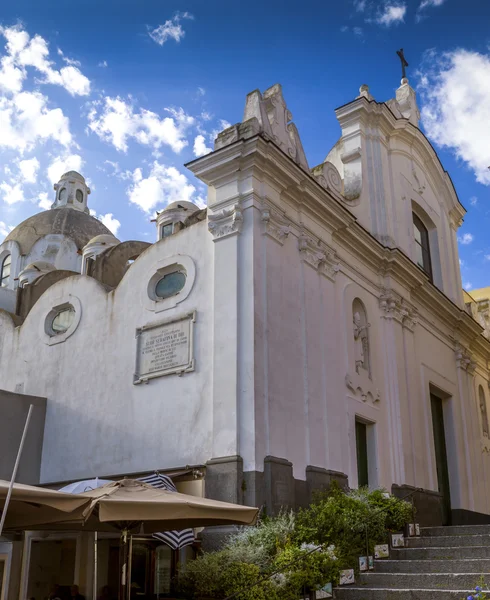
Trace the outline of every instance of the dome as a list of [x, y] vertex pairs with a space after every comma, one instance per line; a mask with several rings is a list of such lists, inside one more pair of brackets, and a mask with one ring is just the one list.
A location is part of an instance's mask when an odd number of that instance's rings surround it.
[[187, 201], [177, 201], [169, 204], [162, 212], [173, 210], [180, 210], [196, 212], [196, 211], [200, 210], [198, 206], [191, 202]]
[[27, 265], [22, 271], [21, 273], [28, 271], [48, 272], [56, 269], [52, 264], [45, 261], [37, 261]]
[[22, 288], [25, 284], [29, 284], [31, 283], [41, 276], [56, 269], [51, 263], [44, 261], [36, 261], [26, 266], [20, 273], [18, 278], [19, 280], [19, 284]]
[[111, 246], [121, 243], [113, 234], [100, 234], [91, 239], [86, 245], [84, 249], [92, 246], [99, 245], [104, 245]]
[[65, 179], [66, 178], [74, 178], [79, 180], [84, 183], [85, 183], [85, 179], [81, 174], [77, 172], [72, 170], [65, 173], [61, 176], [61, 180]]
[[54, 234], [61, 234], [72, 240], [80, 251], [90, 240], [99, 235], [107, 235], [113, 237], [109, 229], [103, 225], [100, 221], [86, 213], [69, 207], [63, 207], [45, 211], [32, 216], [21, 223], [10, 232], [5, 241], [14, 241], [19, 244], [21, 255], [27, 255], [36, 242], [47, 235]]

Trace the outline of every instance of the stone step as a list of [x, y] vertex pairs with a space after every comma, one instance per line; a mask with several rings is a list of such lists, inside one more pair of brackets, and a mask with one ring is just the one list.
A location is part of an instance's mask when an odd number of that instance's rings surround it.
[[416, 548], [392, 549], [390, 557], [393, 560], [448, 560], [465, 559], [490, 558], [490, 546], [484, 545], [482, 546], [455, 546]]
[[461, 600], [474, 592], [474, 589], [470, 590], [466, 589], [462, 590], [446, 590], [420, 589], [410, 590], [394, 588], [368, 588], [353, 586], [349, 586], [335, 589], [334, 596], [337, 600]]
[[375, 561], [375, 572], [378, 573], [490, 573], [490, 557], [488, 558], [467, 558], [431, 560], [430, 559], [420, 560], [385, 560]]
[[478, 584], [481, 577], [486, 581], [490, 581], [490, 573], [433, 573], [385, 573], [372, 572], [360, 574], [358, 578], [358, 585], [370, 588], [377, 588], [406, 589], [410, 590], [421, 589], [455, 590], [462, 589], [473, 589]]
[[457, 526], [431, 527], [421, 529], [422, 537], [445, 536], [458, 536], [465, 535], [486, 534], [490, 534], [490, 524], [486, 525], [479, 525]]
[[452, 547], [473, 546], [481, 546], [490, 545], [490, 534], [477, 535], [472, 534], [455, 537], [456, 536], [443, 536], [437, 537], [429, 536], [417, 538], [407, 538], [407, 548], [413, 548], [440, 547], [444, 547], [448, 546]]

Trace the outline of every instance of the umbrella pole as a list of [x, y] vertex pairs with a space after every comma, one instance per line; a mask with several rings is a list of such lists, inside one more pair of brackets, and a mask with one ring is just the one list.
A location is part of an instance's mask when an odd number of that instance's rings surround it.
[[128, 529], [123, 529], [121, 535], [121, 577], [120, 596], [120, 600], [128, 600], [128, 572], [129, 540], [128, 541], [129, 534]]
[[1, 517], [0, 522], [0, 536], [2, 535], [3, 529], [10, 500], [17, 473], [26, 437], [29, 424], [34, 406], [35, 405], [31, 404], [28, 412], [23, 432], [18, 451], [9, 487]]
[[97, 600], [97, 587], [98, 555], [97, 556], [98, 550], [98, 534], [96, 531], [94, 534], [94, 565], [93, 588], [93, 600]]

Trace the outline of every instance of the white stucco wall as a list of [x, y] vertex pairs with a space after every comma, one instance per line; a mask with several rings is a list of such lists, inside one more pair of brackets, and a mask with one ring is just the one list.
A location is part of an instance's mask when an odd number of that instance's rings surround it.
[[[212, 357], [211, 328], [211, 304], [212, 243], [203, 222], [153, 245], [134, 262], [116, 290], [109, 293], [93, 279], [85, 276], [73, 276], [52, 286], [34, 306], [22, 326], [15, 329], [8, 318], [0, 319], [2, 386], [10, 391], [22, 382], [24, 394], [35, 393], [48, 398], [41, 478], [43, 483], [64, 480], [202, 463], [211, 457], [212, 411], [210, 390]], [[146, 385], [133, 385], [136, 347], [135, 332], [137, 327], [184, 314], [196, 309], [195, 340], [196, 371], [182, 376], [172, 375], [152, 380]], [[180, 254], [190, 256], [196, 265], [196, 277], [190, 294], [182, 303], [166, 311], [155, 313], [146, 308], [148, 282], [161, 258]], [[69, 299], [70, 294], [80, 299], [82, 315], [78, 329], [65, 342], [51, 346], [45, 345], [43, 323], [52, 306]]]

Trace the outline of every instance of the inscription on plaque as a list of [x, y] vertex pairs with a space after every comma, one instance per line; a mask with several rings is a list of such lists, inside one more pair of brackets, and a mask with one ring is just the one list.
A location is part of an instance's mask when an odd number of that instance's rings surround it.
[[181, 374], [187, 371], [194, 370], [193, 347], [193, 327], [195, 320], [195, 312], [180, 319], [167, 322], [163, 322], [146, 326], [137, 330], [137, 345], [136, 368], [134, 379], [134, 384], [146, 382], [150, 379], [174, 373]]

